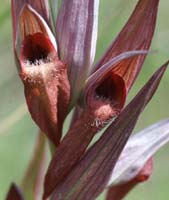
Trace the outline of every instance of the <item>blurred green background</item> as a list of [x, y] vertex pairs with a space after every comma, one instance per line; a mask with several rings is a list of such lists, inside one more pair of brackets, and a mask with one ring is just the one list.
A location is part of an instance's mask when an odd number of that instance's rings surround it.
[[[28, 163], [33, 147], [38, 129], [31, 119], [27, 111], [23, 94], [23, 87], [19, 79], [14, 62], [12, 48], [12, 37], [10, 13], [10, 0], [4, 0], [0, 6], [0, 199], [4, 199], [5, 195], [10, 184], [13, 181], [19, 184]], [[99, 33], [97, 51], [97, 58], [101, 55], [108, 46], [108, 45], [117, 34], [128, 18], [136, 4], [137, 0], [101, 0], [100, 7], [99, 29]], [[169, 0], [161, 0], [160, 3], [158, 18], [156, 31], [151, 49], [158, 50], [158, 53], [149, 56], [145, 63], [141, 73], [129, 96], [129, 101], [138, 90], [155, 70], [169, 58], [169, 4]], [[144, 184], [141, 184], [127, 196], [125, 200], [169, 200], [169, 145], [166, 145], [155, 157], [154, 173], [150, 181]], [[148, 125], [165, 118], [169, 117], [169, 88], [169, 70], [163, 80], [158, 91], [153, 99], [142, 115], [135, 130], [136, 131]], [[103, 199], [103, 195], [97, 199]]]

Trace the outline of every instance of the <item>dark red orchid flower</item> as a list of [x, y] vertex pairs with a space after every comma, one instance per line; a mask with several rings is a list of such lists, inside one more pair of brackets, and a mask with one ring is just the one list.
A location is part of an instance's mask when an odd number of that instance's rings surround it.
[[[154, 153], [169, 140], [168, 121], [157, 124], [156, 128], [148, 129], [129, 138], [141, 113], [154, 94], [166, 69], [168, 62], [158, 69], [132, 101], [124, 108], [127, 96], [141, 69], [150, 47], [155, 28], [159, 0], [139, 0], [135, 9], [124, 27], [99, 61], [94, 65], [98, 26], [98, 20], [99, 0], [62, 0], [56, 19], [51, 19], [51, 11], [56, 7], [57, 1], [50, 1], [52, 7], [50, 11], [47, 0], [12, 0], [12, 16], [13, 24], [14, 52], [19, 74], [23, 83], [27, 105], [32, 118], [54, 145], [53, 155], [45, 177], [43, 200], [49, 199], [54, 200], [94, 200], [104, 189], [108, 189], [107, 199], [121, 199], [120, 195], [125, 196], [137, 183], [145, 180], [151, 174], [146, 170]], [[34, 158], [24, 179], [22, 189], [25, 195], [34, 189], [33, 185], [41, 184], [31, 175], [31, 171], [35, 166], [37, 176], [39, 177], [38, 169], [42, 170], [45, 151], [44, 139], [39, 136], [39, 140]], [[63, 124], [71, 109], [74, 108], [74, 114], [69, 128], [65, 136], [61, 140], [63, 129]], [[108, 127], [101, 136], [99, 140], [90, 147], [89, 145], [95, 135], [107, 125]], [[149, 138], [156, 134], [157, 127], [164, 133], [154, 141]], [[41, 155], [36, 163], [37, 151]], [[27, 192], [24, 187], [32, 189]], [[140, 146], [133, 146], [139, 142]], [[145, 151], [149, 153], [143, 157]], [[40, 182], [44, 180], [44, 172], [42, 178]], [[147, 142], [147, 148], [143, 148]], [[142, 159], [138, 161], [139, 155]]]
[[[14, 48], [16, 56], [17, 63], [19, 70], [20, 76], [23, 82], [25, 91], [25, 95], [28, 107], [32, 117], [38, 125], [43, 132], [45, 132], [52, 142], [56, 145], [58, 145], [61, 135], [62, 129], [62, 125], [67, 112], [69, 101], [70, 92], [70, 88], [67, 75], [67, 69], [65, 64], [59, 61], [58, 57], [57, 46], [55, 38], [48, 24], [50, 23], [48, 17], [49, 17], [48, 10], [47, 1], [40, 1], [39, 3], [35, 3], [32, 1], [20, 1], [12, 1], [13, 24], [14, 30]], [[48, 21], [45, 21], [46, 18]], [[43, 13], [43, 15], [39, 14]]]

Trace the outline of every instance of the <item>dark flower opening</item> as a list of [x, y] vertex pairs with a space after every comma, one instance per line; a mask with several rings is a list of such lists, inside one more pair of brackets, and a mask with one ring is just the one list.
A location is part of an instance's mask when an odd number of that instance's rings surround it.
[[118, 105], [119, 108], [121, 108], [124, 104], [126, 96], [126, 91], [125, 84], [123, 80], [120, 76], [117, 75], [112, 73], [105, 77], [104, 79], [95, 90], [96, 97], [105, 100], [103, 99], [110, 101], [112, 105]]
[[44, 34], [40, 33], [34, 33], [36, 34], [26, 36], [22, 44], [21, 55], [22, 59], [27, 62], [27, 61], [31, 63], [29, 64], [34, 64], [36, 65], [41, 63], [41, 61], [46, 62], [47, 62], [51, 59], [54, 54], [55, 50], [51, 42], [50, 41]]

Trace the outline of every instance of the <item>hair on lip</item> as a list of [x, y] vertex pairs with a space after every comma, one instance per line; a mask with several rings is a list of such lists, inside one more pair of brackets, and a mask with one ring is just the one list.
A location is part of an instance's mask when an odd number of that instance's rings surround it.
[[28, 65], [42, 65], [40, 64], [45, 63], [49, 62], [55, 58], [56, 56], [55, 48], [53, 46], [48, 37], [47, 37], [43, 34], [38, 32], [34, 34], [26, 36], [22, 43], [21, 54], [21, 56], [25, 63], [28, 63]]

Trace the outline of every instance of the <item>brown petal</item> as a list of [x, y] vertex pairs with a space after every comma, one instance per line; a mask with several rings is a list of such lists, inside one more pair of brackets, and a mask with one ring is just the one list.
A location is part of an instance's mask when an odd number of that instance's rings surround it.
[[109, 126], [105, 132], [98, 141], [88, 151], [80, 161], [76, 165], [63, 182], [56, 187], [54, 192], [52, 196], [52, 200], [57, 199], [63, 199], [76, 200], [74, 199], [83, 200], [94, 200], [103, 190], [107, 184], [108, 181], [119, 156], [123, 149], [128, 139], [132, 132], [140, 114], [151, 99], [156, 90], [165, 71], [168, 63], [164, 64], [151, 78], [137, 95], [131, 102], [123, 111], [115, 121]]
[[21, 192], [18, 187], [14, 184], [11, 184], [10, 188], [5, 199], [8, 200], [24, 200], [24, 198]]
[[[149, 49], [154, 32], [156, 21], [158, 6], [159, 0], [139, 0], [139, 1], [134, 11], [126, 24], [115, 40], [111, 45], [105, 54], [98, 63], [95, 68], [95, 70], [96, 70], [106, 63], [111, 59], [121, 53], [126, 52], [124, 51], [143, 50], [147, 50]], [[131, 87], [139, 72], [145, 59], [146, 55], [139, 55], [141, 56], [131, 58], [126, 61], [123, 61], [113, 69], [113, 72], [116, 73], [123, 78], [126, 84], [127, 92]]]

